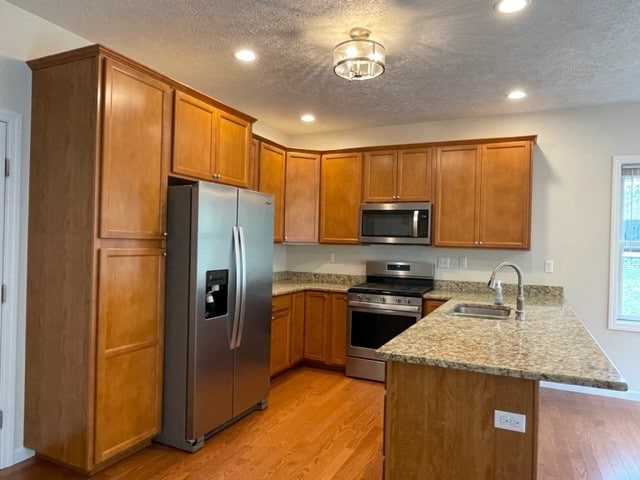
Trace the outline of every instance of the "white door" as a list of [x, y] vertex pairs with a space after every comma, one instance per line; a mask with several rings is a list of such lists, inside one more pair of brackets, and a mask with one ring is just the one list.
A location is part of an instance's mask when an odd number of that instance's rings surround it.
[[[0, 120], [0, 285], [5, 285], [5, 255], [4, 246], [5, 236], [4, 232], [5, 226], [6, 181], [5, 170], [5, 160], [7, 157], [7, 123]], [[5, 400], [9, 394], [13, 393], [13, 384], [8, 383], [15, 381], [6, 378], [6, 365], [0, 364], [0, 410], [6, 410]], [[5, 426], [7, 418], [3, 418], [3, 427], [5, 431], [0, 431], [0, 468], [1, 468], [11, 463], [7, 454], [8, 446], [6, 441], [7, 435]], [[5, 352], [2, 350], [4, 337], [7, 335], [5, 331], [6, 311], [4, 297], [0, 303], [0, 360], [4, 359]]]

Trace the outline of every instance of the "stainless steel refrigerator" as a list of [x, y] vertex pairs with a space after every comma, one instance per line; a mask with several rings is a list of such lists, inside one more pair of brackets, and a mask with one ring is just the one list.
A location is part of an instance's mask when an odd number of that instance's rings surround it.
[[215, 184], [201, 183], [168, 187], [168, 213], [163, 404], [163, 427], [157, 441], [188, 451], [195, 451], [202, 447], [206, 437], [218, 431], [249, 412], [266, 407], [269, 387], [270, 330], [272, 283], [273, 229], [273, 201], [271, 195]]

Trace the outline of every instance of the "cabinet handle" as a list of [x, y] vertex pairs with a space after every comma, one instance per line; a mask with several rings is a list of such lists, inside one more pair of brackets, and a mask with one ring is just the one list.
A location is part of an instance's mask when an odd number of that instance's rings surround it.
[[484, 243], [481, 241], [480, 240], [479, 245], [482, 245]]
[[167, 237], [168, 233], [165, 231], [164, 233], [163, 231], [163, 236], [166, 237]]
[[275, 316], [272, 316], [271, 319], [272, 321], [275, 320]]
[[164, 250], [162, 254], [165, 258], [167, 255], [166, 250], [165, 252]]

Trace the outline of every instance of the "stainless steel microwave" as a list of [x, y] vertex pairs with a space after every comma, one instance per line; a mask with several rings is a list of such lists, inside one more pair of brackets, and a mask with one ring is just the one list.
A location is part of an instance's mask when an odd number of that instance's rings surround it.
[[408, 244], [431, 245], [431, 214], [432, 206], [430, 202], [418, 202], [416, 203], [365, 203], [360, 206], [360, 232], [359, 239], [361, 243]]

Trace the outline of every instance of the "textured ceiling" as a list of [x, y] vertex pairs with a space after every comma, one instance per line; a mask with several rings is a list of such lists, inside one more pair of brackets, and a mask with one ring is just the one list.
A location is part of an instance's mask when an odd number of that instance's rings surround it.
[[[251, 115], [270, 126], [290, 134], [318, 132], [456, 118], [640, 100], [640, 7], [637, 0], [533, 0], [530, 8], [508, 17], [493, 11], [493, 0], [154, 0], [91, 1], [81, 0], [8, 0], [12, 3], [88, 40], [109, 47]], [[338, 77], [332, 72], [332, 49], [337, 43], [347, 40], [350, 29], [357, 26], [372, 30], [371, 38], [386, 46], [388, 71], [375, 80], [351, 83]], [[232, 55], [241, 46], [255, 49], [259, 59], [253, 64], [241, 64]], [[514, 87], [525, 88], [530, 97], [515, 103], [507, 101], [504, 95]], [[301, 114], [310, 111], [319, 119], [311, 126], [298, 121]]]

